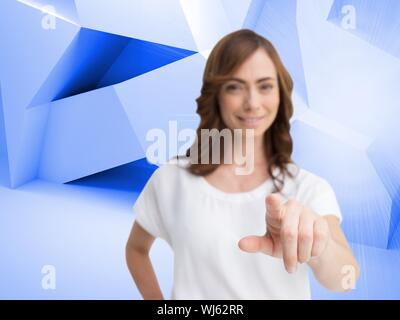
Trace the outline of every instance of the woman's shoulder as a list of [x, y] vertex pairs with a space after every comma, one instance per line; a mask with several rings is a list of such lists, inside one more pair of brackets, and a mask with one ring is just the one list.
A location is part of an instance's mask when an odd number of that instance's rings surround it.
[[181, 179], [187, 178], [189, 174], [188, 170], [186, 169], [188, 165], [188, 161], [185, 159], [180, 159], [172, 158], [166, 162], [162, 164], [153, 172], [152, 179], [158, 183], [167, 183], [171, 184]]

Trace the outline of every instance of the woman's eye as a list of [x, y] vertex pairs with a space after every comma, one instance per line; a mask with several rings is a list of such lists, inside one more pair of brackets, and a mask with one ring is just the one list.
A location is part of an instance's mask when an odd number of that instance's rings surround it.
[[238, 91], [242, 88], [238, 85], [237, 85], [231, 84], [233, 85], [228, 85], [226, 88], [227, 91]]
[[261, 89], [264, 90], [269, 90], [273, 88], [273, 86], [268, 84], [269, 85], [265, 85], [261, 86]]

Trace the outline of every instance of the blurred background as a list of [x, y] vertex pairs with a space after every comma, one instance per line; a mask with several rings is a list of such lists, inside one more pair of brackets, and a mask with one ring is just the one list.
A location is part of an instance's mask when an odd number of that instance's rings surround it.
[[[0, 299], [141, 299], [125, 264], [125, 245], [134, 217], [131, 207], [156, 166], [146, 161], [146, 150], [151, 143], [145, 136], [154, 127], [166, 132], [166, 158], [174, 156], [174, 133], [184, 129], [196, 129], [198, 122], [195, 100], [200, 94], [202, 74], [208, 54], [217, 41], [228, 33], [241, 28], [253, 29], [273, 42], [294, 80], [292, 134], [294, 141], [293, 159], [302, 167], [327, 179], [334, 188], [343, 214], [343, 229], [361, 266], [361, 276], [356, 288], [350, 293], [331, 293], [322, 288], [311, 275], [312, 299], [400, 299], [400, 160], [400, 131], [398, 127], [400, 106], [400, 0], [153, 0], [1, 0], [0, 5]], [[165, 242], [158, 239], [150, 253], [165, 297], [170, 295], [173, 273], [173, 253]]]

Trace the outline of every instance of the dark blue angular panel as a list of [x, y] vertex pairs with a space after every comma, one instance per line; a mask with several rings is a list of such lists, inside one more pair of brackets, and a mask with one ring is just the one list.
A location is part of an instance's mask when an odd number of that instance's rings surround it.
[[141, 192], [141, 191], [150, 177], [157, 168], [157, 166], [151, 164], [145, 158], [101, 172], [85, 177], [70, 182], [67, 184], [72, 184], [93, 187], [97, 188], [112, 189], [131, 192]]
[[120, 55], [112, 65], [107, 72], [99, 82], [97, 86], [98, 88], [114, 84], [140, 75], [189, 56], [194, 54], [197, 52], [178, 48], [145, 41], [136, 39], [131, 39]]
[[137, 76], [196, 53], [192, 51], [131, 38], [90, 29], [82, 28], [62, 58], [53, 70], [31, 103], [30, 107], [57, 100], [118, 83]]

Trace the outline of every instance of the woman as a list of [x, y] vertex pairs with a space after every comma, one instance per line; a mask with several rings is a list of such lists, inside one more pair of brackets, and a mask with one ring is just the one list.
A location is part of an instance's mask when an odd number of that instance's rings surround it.
[[[291, 161], [292, 143], [289, 120], [293, 112], [291, 98], [292, 80], [271, 43], [251, 30], [243, 29], [227, 35], [218, 42], [207, 60], [197, 112], [201, 119], [195, 143], [187, 152], [186, 162], [171, 161], [157, 169], [149, 180], [134, 206], [136, 217], [126, 248], [127, 265], [144, 299], [163, 299], [149, 256], [149, 251], [156, 236], [166, 240], [174, 251], [174, 281], [171, 299], [310, 299], [310, 291], [307, 271], [310, 267], [317, 280], [329, 290], [346, 291], [353, 287], [359, 273], [359, 268], [340, 226], [342, 217], [334, 192], [327, 181], [297, 166]], [[224, 139], [225, 143], [215, 148], [205, 148], [203, 142], [212, 138], [202, 136], [202, 129], [234, 130], [243, 129], [241, 139]], [[239, 146], [251, 146], [251, 170], [245, 174], [238, 174], [238, 169], [243, 169], [243, 163], [227, 160]], [[212, 156], [219, 153], [219, 163], [209, 163]]]

